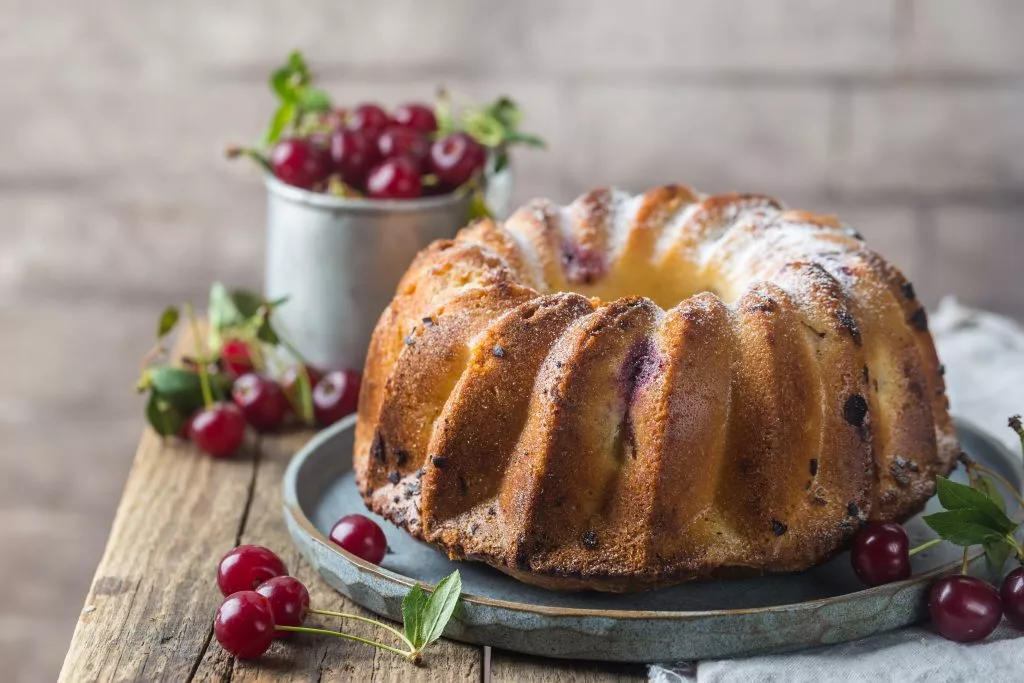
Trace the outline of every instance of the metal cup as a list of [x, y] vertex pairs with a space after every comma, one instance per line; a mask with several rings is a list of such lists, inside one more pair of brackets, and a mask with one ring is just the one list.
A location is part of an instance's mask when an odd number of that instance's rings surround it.
[[268, 175], [265, 180], [268, 193], [267, 241], [265, 291], [268, 300], [288, 295], [288, 303], [275, 312], [275, 324], [308, 361], [319, 367], [362, 369], [370, 336], [380, 314], [394, 296], [397, 283], [416, 254], [435, 239], [452, 237], [467, 221], [470, 197], [450, 195], [413, 200], [387, 201], [339, 198], [291, 187]]

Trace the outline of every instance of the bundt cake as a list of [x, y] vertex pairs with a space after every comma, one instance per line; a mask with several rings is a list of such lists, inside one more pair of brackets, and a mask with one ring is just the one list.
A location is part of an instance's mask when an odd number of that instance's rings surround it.
[[745, 194], [703, 195], [683, 186], [667, 186], [636, 196], [609, 189], [592, 190], [566, 208], [536, 200], [502, 224], [484, 219], [420, 252], [373, 332], [360, 399], [354, 461], [358, 486], [369, 508], [457, 559], [481, 560], [525, 582], [553, 588], [631, 591], [706, 577], [805, 569], [839, 552], [865, 520], [900, 520], [916, 513], [934, 492], [936, 475], [948, 473], [960, 452], [927, 319], [910, 281], [834, 217], [787, 209], [768, 196]]

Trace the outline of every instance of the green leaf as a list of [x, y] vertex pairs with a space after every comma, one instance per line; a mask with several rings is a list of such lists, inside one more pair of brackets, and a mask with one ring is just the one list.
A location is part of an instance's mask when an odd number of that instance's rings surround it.
[[148, 422], [159, 435], [164, 437], [177, 435], [184, 424], [185, 418], [182, 413], [169, 402], [152, 391], [146, 409], [146, 417]]
[[265, 302], [261, 296], [246, 290], [235, 289], [230, 292], [229, 296], [235, 307], [245, 321], [252, 318], [256, 317]]
[[462, 585], [460, 571], [456, 570], [440, 582], [428, 599], [423, 609], [422, 626], [422, 632], [423, 646], [429, 645], [440, 637], [451, 618], [460, 599]]
[[522, 144], [526, 146], [544, 149], [547, 147], [546, 142], [540, 137], [536, 135], [517, 132], [511, 132], [506, 138], [506, 142], [509, 144]]
[[302, 88], [298, 94], [298, 103], [301, 109], [305, 111], [316, 112], [326, 112], [331, 110], [332, 106], [330, 97], [325, 90], [314, 88]]
[[424, 612], [427, 602], [427, 596], [418, 584], [411, 589], [403, 600], [402, 606], [404, 633], [414, 649], [419, 649], [424, 645], [423, 636], [423, 620]]
[[991, 541], [983, 545], [987, 561], [992, 572], [1000, 577], [1002, 576], [1001, 570], [1010, 556], [1015, 550], [1007, 537], [1000, 539]]
[[488, 108], [489, 112], [503, 124], [507, 129], [512, 130], [516, 129], [522, 122], [522, 111], [516, 102], [507, 96], [501, 96], [492, 103]]
[[271, 301], [266, 302], [267, 308], [275, 309], [287, 303], [290, 299], [290, 295], [285, 295]]
[[157, 331], [157, 339], [159, 340], [166, 336], [176, 325], [180, 318], [180, 310], [175, 306], [167, 306], [164, 310], [159, 319]]
[[941, 476], [936, 479], [939, 501], [946, 510], [973, 510], [988, 518], [987, 526], [1005, 534], [1016, 528], [1016, 524], [1010, 520], [1002, 510], [983, 492], [966, 485], [955, 482]]
[[[144, 377], [144, 384], [162, 399], [182, 413], [190, 413], [204, 405], [200, 379], [198, 374], [188, 370], [162, 365], [147, 368]], [[212, 391], [220, 397], [225, 396], [230, 390], [232, 382], [229, 376], [222, 374], [209, 374]]]
[[275, 112], [272, 118], [269, 126], [263, 137], [263, 145], [269, 146], [275, 143], [280, 139], [283, 132], [295, 121], [299, 110], [294, 100], [290, 100], [282, 103]]
[[250, 334], [258, 329], [262, 322], [261, 317], [265, 303], [261, 296], [245, 290], [239, 290], [229, 291], [221, 282], [215, 282], [211, 287], [208, 314], [216, 343], [211, 340], [211, 345], [216, 352], [220, 346], [220, 340], [224, 333], [232, 328], [248, 328]]
[[1002, 512], [1006, 513], [1006, 502], [993, 479], [982, 475], [978, 475], [975, 480], [975, 488], [985, 494]]
[[989, 516], [976, 510], [963, 508], [936, 513], [923, 517], [924, 521], [942, 538], [956, 545], [965, 546], [989, 543], [1004, 538], [1005, 534], [991, 527]]

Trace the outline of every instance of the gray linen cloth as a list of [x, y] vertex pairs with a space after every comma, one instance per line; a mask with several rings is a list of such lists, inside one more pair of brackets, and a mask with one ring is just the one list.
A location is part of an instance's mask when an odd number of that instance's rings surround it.
[[[1004, 620], [994, 634], [981, 643], [962, 645], [945, 640], [925, 626], [891, 632], [840, 645], [811, 649], [795, 653], [715, 661], [687, 662], [649, 667], [650, 680], [659, 683], [733, 683], [867, 681], [874, 683], [958, 683], [962, 682], [1005, 683], [1024, 681], [1024, 633], [1010, 628]], [[1024, 412], [1024, 327], [1003, 316], [963, 307], [954, 300], [946, 298], [931, 317], [930, 324], [941, 359], [947, 367], [947, 386], [954, 414], [965, 417], [998, 438], [1016, 453], [1022, 448], [1016, 436], [1007, 426], [1008, 416]]]

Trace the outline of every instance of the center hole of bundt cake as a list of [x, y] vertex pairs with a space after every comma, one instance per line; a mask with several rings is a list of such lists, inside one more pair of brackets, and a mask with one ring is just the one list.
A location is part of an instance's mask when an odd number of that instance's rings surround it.
[[682, 301], [702, 292], [710, 292], [729, 303], [732, 298], [728, 292], [722, 292], [718, 284], [696, 267], [688, 268], [686, 263], [674, 262], [661, 268], [647, 261], [620, 261], [609, 263], [608, 252], [593, 249], [567, 240], [562, 244], [561, 259], [563, 282], [553, 283], [555, 291], [570, 291], [589, 297], [595, 297], [607, 302], [630, 296], [640, 296], [650, 299], [663, 309], [670, 309]]

